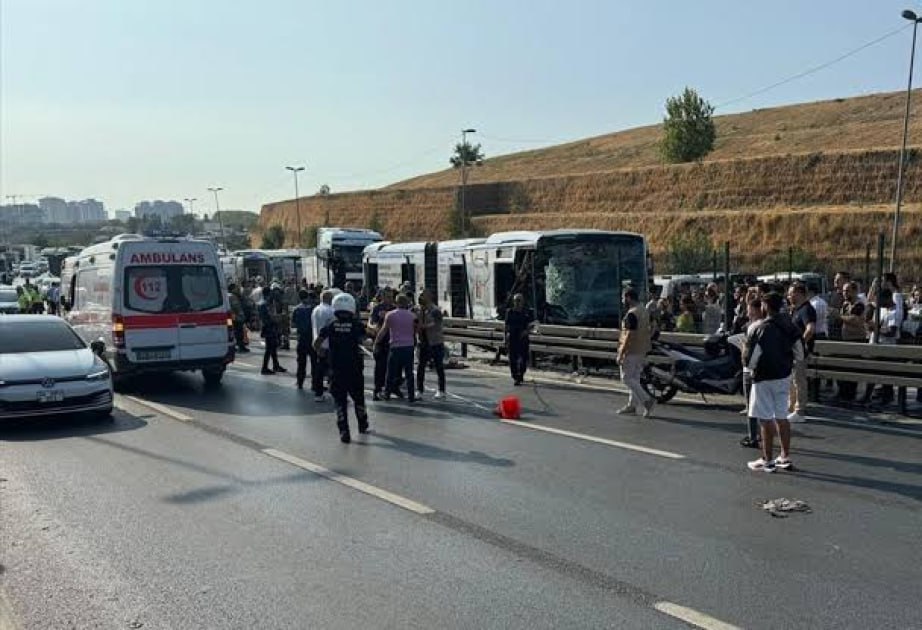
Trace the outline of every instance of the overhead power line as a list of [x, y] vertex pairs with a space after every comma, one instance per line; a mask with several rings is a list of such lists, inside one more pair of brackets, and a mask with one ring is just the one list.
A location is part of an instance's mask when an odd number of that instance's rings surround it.
[[715, 109], [720, 109], [734, 103], [749, 99], [767, 92], [781, 86], [818, 72], [838, 63], [907, 29], [913, 24], [907, 24], [890, 31], [843, 54], [831, 60], [816, 66], [812, 67], [781, 80], [746, 94], [723, 102], [715, 106]]

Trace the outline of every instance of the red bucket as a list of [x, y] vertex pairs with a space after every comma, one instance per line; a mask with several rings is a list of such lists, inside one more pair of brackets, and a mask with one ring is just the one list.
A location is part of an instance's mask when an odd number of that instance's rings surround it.
[[496, 415], [503, 419], [519, 419], [521, 414], [521, 403], [518, 397], [514, 396], [509, 396], [500, 401], [495, 411]]

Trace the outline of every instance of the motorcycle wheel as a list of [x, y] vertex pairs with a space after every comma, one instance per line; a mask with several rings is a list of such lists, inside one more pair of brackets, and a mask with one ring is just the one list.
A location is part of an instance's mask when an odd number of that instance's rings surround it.
[[678, 387], [674, 385], [667, 385], [653, 375], [648, 365], [644, 369], [641, 376], [641, 384], [645, 392], [654, 398], [657, 403], [665, 403], [672, 399], [678, 391]]

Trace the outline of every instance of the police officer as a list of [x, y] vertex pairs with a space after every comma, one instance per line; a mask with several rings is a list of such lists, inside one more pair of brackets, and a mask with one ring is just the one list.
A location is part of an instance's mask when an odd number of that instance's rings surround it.
[[363, 359], [361, 347], [367, 339], [365, 326], [360, 319], [356, 317], [356, 305], [354, 297], [348, 293], [341, 293], [334, 298], [332, 304], [335, 318], [333, 322], [321, 329], [313, 345], [315, 351], [323, 352], [323, 340], [329, 340], [329, 347], [327, 359], [331, 375], [331, 390], [336, 410], [337, 425], [342, 443], [350, 443], [351, 437], [348, 422], [348, 397], [352, 398], [358, 423], [359, 433], [364, 434], [369, 431], [368, 417], [364, 399]]
[[306, 364], [311, 351], [312, 331], [311, 314], [315, 305], [312, 302], [310, 292], [302, 288], [299, 292], [300, 304], [294, 308], [291, 319], [293, 325], [297, 331], [298, 337], [296, 349], [296, 358], [297, 364], [296, 379], [298, 389], [302, 389], [306, 378]]

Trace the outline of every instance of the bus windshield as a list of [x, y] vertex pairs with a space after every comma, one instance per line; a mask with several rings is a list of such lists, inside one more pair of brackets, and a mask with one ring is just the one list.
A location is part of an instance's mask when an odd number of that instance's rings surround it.
[[353, 245], [347, 246], [334, 244], [333, 249], [333, 256], [336, 261], [342, 264], [342, 271], [345, 273], [361, 273], [363, 269], [363, 262], [362, 257], [365, 246], [359, 245]]
[[580, 236], [551, 238], [539, 245], [537, 260], [543, 272], [545, 287], [545, 320], [549, 323], [576, 325], [618, 326], [621, 307], [621, 293], [625, 288], [635, 287], [642, 298], [646, 295], [646, 261], [643, 237], [627, 235], [578, 235]]

